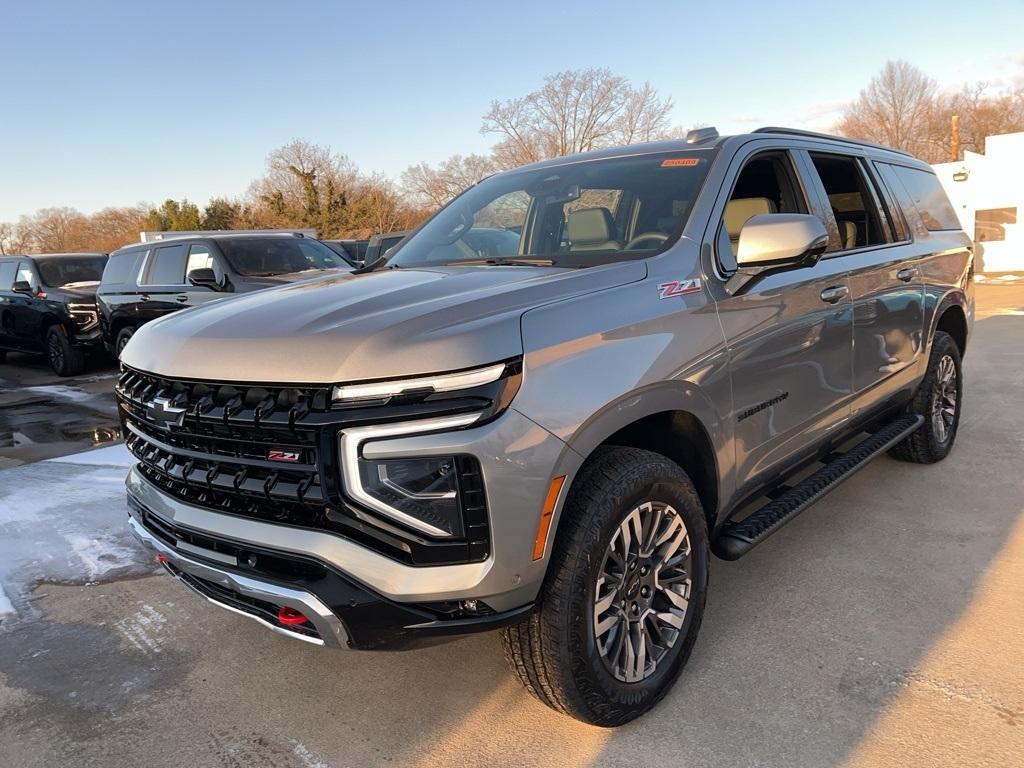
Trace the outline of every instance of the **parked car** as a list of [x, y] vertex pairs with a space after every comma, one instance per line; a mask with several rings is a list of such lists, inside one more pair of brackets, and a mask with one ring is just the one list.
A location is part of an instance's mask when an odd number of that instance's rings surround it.
[[4, 360], [8, 351], [15, 351], [45, 354], [54, 372], [61, 376], [75, 376], [84, 370], [87, 355], [102, 348], [95, 293], [108, 256], [102, 253], [72, 253], [17, 256], [0, 256], [0, 361]]
[[175, 238], [126, 246], [112, 253], [97, 293], [104, 344], [118, 356], [133, 334], [146, 322], [188, 307], [194, 307], [238, 293], [245, 293], [316, 276], [326, 271], [349, 272], [354, 268], [345, 259], [316, 239], [287, 234], [255, 234], [247, 233]]
[[392, 249], [400, 243], [413, 230], [404, 230], [378, 234], [370, 238], [367, 245], [363, 261], [365, 265], [370, 265], [382, 258]]
[[369, 241], [365, 240], [348, 239], [346, 240], [323, 240], [324, 244], [327, 245], [344, 258], [351, 264], [356, 267], [364, 266], [366, 254]]
[[[705, 608], [710, 555], [738, 559], [883, 452], [916, 464], [941, 461], [955, 445], [962, 400], [961, 364], [974, 319], [972, 247], [931, 168], [909, 154], [847, 139], [773, 128], [726, 138], [707, 128], [677, 140], [558, 158], [490, 177], [463, 193], [373, 267], [342, 279], [291, 286], [239, 298], [226, 313], [212, 306], [144, 327], [125, 350], [117, 389], [128, 447], [138, 460], [127, 480], [131, 528], [173, 575], [199, 594], [291, 637], [322, 646], [361, 649], [403, 647], [442, 636], [500, 628], [510, 667], [532, 694], [558, 711], [601, 726], [619, 725], [647, 711], [667, 693], [693, 650]], [[518, 232], [514, 256], [480, 256], [476, 225]]]

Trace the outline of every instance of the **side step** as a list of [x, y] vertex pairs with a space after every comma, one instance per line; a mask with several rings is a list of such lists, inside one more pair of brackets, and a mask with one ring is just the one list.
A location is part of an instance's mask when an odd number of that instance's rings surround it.
[[794, 486], [786, 489], [767, 504], [740, 521], [726, 523], [721, 532], [711, 543], [711, 550], [719, 557], [726, 560], [738, 559], [854, 474], [872, 460], [898, 443], [921, 426], [925, 417], [918, 415], [906, 415], [890, 423], [844, 453], [836, 455], [831, 461]]

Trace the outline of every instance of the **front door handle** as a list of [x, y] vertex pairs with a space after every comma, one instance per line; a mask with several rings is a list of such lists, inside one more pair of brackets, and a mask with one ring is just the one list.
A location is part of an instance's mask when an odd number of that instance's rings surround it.
[[189, 296], [185, 294], [181, 294], [177, 296], [176, 297], [176, 301], [180, 303], [186, 303], [188, 300]]
[[918, 269], [915, 267], [907, 267], [899, 270], [896, 274], [898, 279], [904, 282], [909, 282], [918, 275]]
[[834, 304], [845, 298], [848, 294], [848, 288], [845, 286], [834, 286], [825, 289], [820, 293], [821, 300], [827, 303]]
[[151, 298], [149, 294], [143, 294], [139, 297], [141, 302], [149, 302]]

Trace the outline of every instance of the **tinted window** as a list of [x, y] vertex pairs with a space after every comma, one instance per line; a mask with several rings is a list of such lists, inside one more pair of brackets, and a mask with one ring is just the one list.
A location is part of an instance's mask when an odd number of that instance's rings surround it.
[[106, 261], [106, 256], [74, 258], [64, 257], [57, 259], [37, 259], [36, 263], [43, 285], [50, 287], [57, 287], [73, 285], [79, 283], [96, 283], [100, 281]]
[[110, 256], [102, 275], [102, 283], [107, 284], [116, 284], [133, 283], [137, 266], [141, 256], [146, 251], [133, 251], [119, 254], [115, 253]]
[[853, 157], [828, 154], [811, 153], [811, 158], [827, 195], [839, 232], [839, 243], [829, 243], [829, 250], [845, 250], [883, 244], [887, 241], [880, 223], [879, 213], [858, 160]]
[[0, 290], [6, 291], [10, 290], [14, 282], [17, 269], [17, 262], [7, 262], [5, 263], [0, 263]]
[[937, 176], [932, 172], [901, 166], [892, 166], [895, 175], [900, 181], [913, 201], [928, 230], [954, 230], [961, 228], [955, 212], [946, 195]]
[[239, 274], [249, 276], [269, 276], [313, 270], [322, 270], [343, 268], [347, 270], [351, 267], [343, 258], [319, 241], [310, 239], [293, 237], [254, 237], [219, 240], [218, 244], [233, 270]]
[[186, 247], [183, 243], [178, 245], [163, 246], [157, 249], [151, 258], [151, 262], [147, 270], [146, 284], [153, 285], [180, 285], [184, 283], [186, 252]]

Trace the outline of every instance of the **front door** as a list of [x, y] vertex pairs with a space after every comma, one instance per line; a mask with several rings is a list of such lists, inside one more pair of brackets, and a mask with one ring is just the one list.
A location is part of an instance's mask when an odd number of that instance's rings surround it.
[[[731, 357], [737, 486], [739, 493], [747, 492], [783, 467], [824, 443], [848, 421], [851, 389], [852, 307], [846, 265], [824, 258], [815, 267], [779, 272], [734, 293], [720, 292], [716, 303]], [[742, 226], [753, 214], [812, 213], [805, 187], [796, 171], [791, 151], [767, 149], [747, 156], [718, 218], [715, 250], [723, 281], [735, 270], [735, 249]]]

